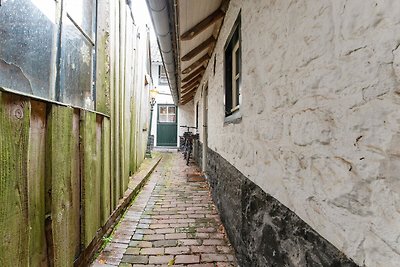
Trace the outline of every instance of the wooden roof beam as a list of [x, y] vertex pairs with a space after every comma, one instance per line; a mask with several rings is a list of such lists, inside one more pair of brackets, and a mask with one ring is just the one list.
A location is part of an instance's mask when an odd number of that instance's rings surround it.
[[195, 91], [191, 93], [186, 97], [181, 99], [181, 102], [184, 102], [189, 99], [193, 99], [195, 96], [196, 91]]
[[189, 96], [188, 98], [181, 101], [181, 104], [184, 105], [191, 101], [194, 97], [193, 94], [190, 98]]
[[209, 37], [209, 38], [199, 45], [185, 55], [180, 59], [183, 61], [188, 61], [193, 58], [201, 52], [206, 49], [212, 46], [216, 43], [216, 39], [212, 36]]
[[195, 77], [199, 74], [203, 73], [205, 70], [206, 69], [202, 66], [191, 73], [186, 77], [182, 79], [182, 83], [188, 82], [189, 81]]
[[200, 74], [198, 75], [188, 82], [181, 86], [182, 91], [183, 90], [189, 88], [194, 84], [197, 82], [201, 82], [200, 81], [202, 77], [202, 74]]
[[221, 9], [218, 9], [215, 11], [207, 17], [193, 27], [192, 28], [181, 35], [181, 40], [185, 41], [193, 39], [196, 36], [205, 30], [210, 26], [220, 19], [223, 18], [225, 14]]
[[195, 83], [192, 87], [188, 88], [190, 89], [186, 89], [186, 90], [181, 92], [181, 96], [182, 98], [190, 92], [191, 92], [196, 89], [197, 89], [200, 84], [200, 82]]
[[210, 59], [210, 57], [208, 53], [205, 54], [205, 55], [200, 58], [188, 67], [182, 71], [182, 74], [187, 74], [189, 73], [194, 69]]

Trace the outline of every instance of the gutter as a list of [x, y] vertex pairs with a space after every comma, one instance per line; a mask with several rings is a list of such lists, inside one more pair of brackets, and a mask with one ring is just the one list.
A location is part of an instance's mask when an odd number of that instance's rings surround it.
[[179, 72], [178, 64], [175, 60], [175, 55], [177, 55], [178, 48], [177, 47], [175, 15], [175, 7], [170, 5], [172, 1], [164, 0], [146, 0], [151, 19], [152, 20], [157, 39], [158, 44], [163, 62], [174, 103], [178, 106], [179, 100], [178, 85], [178, 81], [177, 77]]

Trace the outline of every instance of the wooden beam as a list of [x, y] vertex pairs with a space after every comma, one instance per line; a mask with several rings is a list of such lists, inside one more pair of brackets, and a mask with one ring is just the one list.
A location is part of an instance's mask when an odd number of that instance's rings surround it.
[[193, 58], [201, 52], [206, 49], [215, 44], [216, 40], [213, 36], [210, 36], [209, 38], [199, 45], [185, 55], [180, 59], [183, 61], [188, 61]]
[[195, 77], [199, 74], [203, 73], [205, 70], [206, 69], [202, 66], [191, 73], [186, 77], [182, 79], [182, 83], [188, 82], [189, 81]]
[[193, 96], [191, 97], [181, 101], [181, 104], [184, 105], [191, 101], [193, 98]]
[[210, 58], [209, 54], [207, 52], [206, 54], [192, 64], [188, 67], [182, 71], [182, 74], [187, 74], [191, 72], [192, 70], [201, 65], [206, 61], [208, 61]]
[[181, 88], [184, 89], [186, 88], [195, 81], [197, 81], [202, 78], [203, 72], [202, 72], [198, 74], [190, 80], [184, 84], [181, 84]]
[[185, 102], [186, 101], [194, 98], [196, 91], [195, 91], [186, 97], [181, 99], [181, 102]]
[[185, 32], [185, 33], [181, 35], [181, 40], [185, 41], [193, 39], [196, 36], [202, 32], [214, 23], [220, 19], [224, 17], [225, 13], [220, 9], [218, 9], [204, 19], [189, 30]]
[[201, 80], [202, 76], [200, 73], [199, 75], [198, 75], [194, 78], [185, 84], [181, 86], [182, 91], [184, 89], [186, 89], [190, 87], [197, 82], [199, 82]]
[[181, 92], [181, 97], [183, 97], [188, 94], [188, 93], [193, 91], [193, 90], [197, 89], [200, 84], [201, 83], [197, 83], [195, 84], [190, 88], [186, 90]]

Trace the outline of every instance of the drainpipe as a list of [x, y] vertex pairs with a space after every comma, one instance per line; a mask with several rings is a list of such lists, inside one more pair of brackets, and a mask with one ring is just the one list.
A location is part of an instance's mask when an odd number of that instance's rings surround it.
[[178, 92], [178, 82], [177, 75], [178, 71], [177, 64], [175, 61], [175, 55], [177, 55], [177, 46], [175, 30], [175, 8], [170, 6], [172, 1], [162, 0], [146, 0], [146, 1], [153, 24], [155, 32], [157, 37], [157, 41], [163, 61], [172, 95], [175, 104], [178, 105], [178, 101], [179, 97]]
[[207, 157], [208, 139], [208, 133], [207, 129], [208, 121], [208, 85], [207, 83], [204, 87], [203, 96], [202, 94], [203, 108], [203, 137], [202, 156], [202, 171], [204, 175], [206, 172]]

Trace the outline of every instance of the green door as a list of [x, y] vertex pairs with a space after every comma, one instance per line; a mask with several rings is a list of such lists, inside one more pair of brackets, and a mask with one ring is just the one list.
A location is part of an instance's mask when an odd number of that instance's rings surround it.
[[166, 146], [177, 147], [177, 109], [175, 105], [158, 104], [157, 129], [157, 146]]

